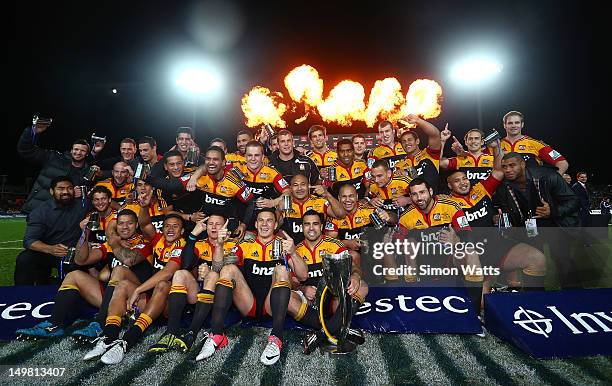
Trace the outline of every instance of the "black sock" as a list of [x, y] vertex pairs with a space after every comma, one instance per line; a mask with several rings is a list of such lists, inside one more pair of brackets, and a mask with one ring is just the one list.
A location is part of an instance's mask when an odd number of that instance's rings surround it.
[[118, 339], [121, 328], [121, 321], [122, 321], [120, 316], [107, 316], [103, 330], [102, 334], [105, 338], [105, 343], [108, 344]]
[[81, 297], [78, 287], [71, 285], [62, 285], [58, 291], [55, 300], [55, 306], [50, 321], [53, 325], [62, 327], [62, 328], [72, 323], [80, 309], [78, 302]]
[[232, 281], [228, 279], [218, 279], [215, 292], [215, 300], [213, 305], [212, 320], [212, 334], [222, 334], [224, 329], [224, 320], [231, 305], [233, 300], [233, 291], [234, 285]]
[[294, 319], [314, 329], [320, 329], [321, 325], [319, 317], [319, 312], [315, 309], [306, 303], [302, 303], [300, 309]]
[[474, 310], [477, 316], [480, 316], [482, 298], [483, 282], [483, 277], [476, 275], [471, 276], [467, 274], [464, 278], [463, 286], [467, 289], [470, 300]]
[[197, 335], [201, 328], [205, 320], [209, 314], [213, 306], [214, 299], [215, 295], [214, 291], [203, 289], [198, 295], [198, 300], [196, 304], [195, 311], [190, 325], [189, 330], [195, 332], [193, 333]]
[[522, 281], [523, 291], [545, 291], [545, 273], [532, 271], [526, 268], [521, 272], [523, 273], [522, 277]]
[[274, 283], [270, 294], [270, 301], [273, 323], [273, 327], [271, 333], [282, 341], [283, 339], [284, 322], [286, 317], [287, 310], [291, 293], [289, 281], [279, 281]]
[[172, 285], [170, 291], [168, 298], [168, 318], [167, 333], [172, 334], [177, 334], [180, 327], [180, 323], [184, 308], [187, 302], [187, 296], [186, 287], [182, 285]]
[[142, 312], [132, 326], [127, 330], [122, 339], [127, 342], [127, 349], [133, 347], [138, 340], [142, 335], [145, 330], [152, 324], [152, 320], [150, 316]]
[[105, 288], [101, 304], [97, 314], [96, 315], [94, 321], [98, 322], [102, 327], [105, 323], [108, 311], [108, 307], [112, 298], [117, 281], [112, 280], [108, 282], [107, 287]]

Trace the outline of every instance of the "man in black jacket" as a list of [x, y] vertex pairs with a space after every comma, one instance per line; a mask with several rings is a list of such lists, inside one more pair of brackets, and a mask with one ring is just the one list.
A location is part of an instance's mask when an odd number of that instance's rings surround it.
[[580, 201], [580, 206], [579, 215], [582, 227], [586, 227], [590, 226], [590, 193], [586, 185], [587, 179], [587, 173], [582, 171], [577, 173], [577, 182], [571, 186], [572, 189]]
[[526, 226], [526, 233], [529, 237], [538, 236], [529, 240], [540, 249], [546, 240], [550, 247], [552, 258], [556, 264], [559, 277], [562, 286], [576, 286], [576, 270], [574, 258], [570, 254], [570, 244], [573, 232], [569, 230], [562, 231], [546, 230], [547, 227], [561, 227], [566, 228], [579, 226], [578, 210], [580, 206], [579, 199], [557, 171], [551, 167], [533, 166], [527, 166], [523, 157], [519, 153], [511, 152], [502, 157], [502, 169], [504, 173], [504, 183], [497, 189], [496, 198], [502, 210], [507, 213], [514, 228]]
[[[17, 151], [24, 160], [42, 166], [41, 170], [25, 203], [22, 209], [23, 212], [30, 213], [38, 206], [51, 198], [49, 191], [50, 187], [50, 183], [53, 178], [60, 176], [68, 176], [72, 182], [74, 186], [78, 186], [85, 185], [83, 177], [88, 167], [87, 159], [90, 147], [86, 140], [80, 139], [75, 141], [72, 145], [71, 151], [62, 153], [54, 150], [42, 149], [36, 145], [36, 138], [48, 128], [49, 123], [37, 123], [25, 129], [20, 138], [17, 145]], [[80, 189], [76, 189], [75, 196], [80, 198]]]

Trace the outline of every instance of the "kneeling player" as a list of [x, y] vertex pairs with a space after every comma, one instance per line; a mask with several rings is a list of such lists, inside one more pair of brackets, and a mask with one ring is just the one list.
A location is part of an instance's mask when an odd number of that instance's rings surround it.
[[[152, 238], [153, 252], [153, 259], [152, 263], [155, 273], [142, 283], [136, 275], [132, 275], [119, 282], [109, 306], [108, 313], [102, 335], [93, 349], [85, 355], [84, 359], [89, 360], [101, 355], [101, 361], [106, 364], [115, 364], [121, 362], [127, 350], [133, 346], [153, 321], [164, 311], [170, 288], [169, 281], [181, 265], [181, 253], [186, 241], [182, 238], [183, 220], [179, 215], [169, 214], [164, 221], [162, 234], [158, 234], [150, 221], [145, 227], [141, 218], [140, 224], [144, 233]], [[125, 333], [122, 339], [118, 339], [121, 328], [122, 316], [126, 313], [128, 304], [137, 309], [145, 308], [134, 323]], [[148, 211], [145, 206], [141, 212], [148, 216]]]
[[[292, 291], [288, 312], [294, 319], [320, 331], [306, 335], [304, 339], [304, 353], [309, 354], [323, 343], [324, 337], [321, 327], [315, 294], [320, 292], [326, 284], [323, 280], [319, 280], [322, 276], [322, 254], [338, 254], [348, 251], [340, 241], [330, 237], [322, 235], [323, 225], [322, 216], [317, 212], [308, 210], [304, 215], [303, 222], [305, 240], [297, 245], [296, 252], [308, 265], [308, 279], [303, 282], [301, 289], [304, 295], [299, 295], [296, 291]], [[352, 299], [347, 310], [353, 317], [365, 299], [369, 290], [368, 285], [361, 278], [361, 273], [359, 265], [358, 254], [352, 254], [353, 264], [347, 292]], [[333, 305], [334, 313], [325, 323], [331, 335], [337, 336], [342, 327], [343, 313], [337, 310], [338, 302], [334, 300]], [[349, 339], [360, 345], [365, 341], [360, 331], [349, 329]]]
[[[289, 266], [298, 278], [303, 281], [307, 276], [307, 267], [303, 260], [297, 256], [292, 239], [285, 235], [284, 239], [274, 235], [274, 231], [277, 225], [274, 209], [263, 208], [257, 215], [256, 224], [257, 236], [253, 239], [240, 241], [233, 249], [238, 258], [238, 264], [242, 269], [233, 264], [226, 265], [221, 269], [217, 283], [212, 315], [212, 331], [205, 339], [203, 347], [196, 360], [201, 360], [212, 356], [216, 350], [227, 345], [228, 341], [224, 331], [223, 323], [232, 301], [242, 315], [259, 318], [268, 315], [272, 316], [273, 327], [266, 346], [260, 358], [265, 365], [271, 365], [277, 362], [280, 357], [283, 335], [284, 322], [291, 292], [289, 280]], [[226, 229], [220, 229], [214, 254], [223, 254], [223, 244], [229, 234]], [[279, 257], [272, 253], [273, 249], [278, 249], [279, 242], [282, 250]], [[219, 260], [216, 256], [213, 260]]]

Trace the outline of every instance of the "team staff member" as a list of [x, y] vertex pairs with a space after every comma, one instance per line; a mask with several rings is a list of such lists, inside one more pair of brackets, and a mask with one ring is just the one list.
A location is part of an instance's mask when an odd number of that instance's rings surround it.
[[279, 149], [271, 154], [270, 159], [270, 166], [277, 170], [283, 177], [286, 181], [290, 181], [296, 174], [304, 175], [312, 186], [318, 184], [320, 176], [318, 167], [311, 159], [298, 153], [295, 149], [294, 138], [292, 133], [287, 130], [280, 130], [277, 134]]
[[108, 189], [111, 193], [112, 202], [111, 205], [112, 209], [117, 210], [125, 205], [128, 195], [134, 188], [133, 184], [129, 181], [130, 175], [128, 166], [125, 162], [121, 161], [114, 164], [112, 170], [112, 177], [98, 182], [97, 181], [96, 186], [102, 186]]
[[59, 269], [63, 257], [68, 253], [68, 249], [76, 244], [82, 234], [79, 224], [87, 212], [87, 208], [82, 205], [82, 200], [75, 200], [75, 190], [72, 180], [67, 176], [60, 176], [54, 178], [50, 183], [49, 193], [52, 199], [42, 203], [28, 215], [26, 229], [23, 242], [25, 250], [19, 253], [16, 259], [14, 278], [15, 285], [41, 285], [50, 284], [52, 267]]
[[334, 168], [335, 179], [332, 183], [331, 189], [333, 197], [338, 197], [340, 187], [346, 183], [353, 185], [357, 191], [360, 199], [365, 197], [365, 193], [367, 189], [369, 171], [365, 162], [356, 160], [355, 161], [353, 143], [348, 139], [343, 139], [338, 141], [337, 146], [337, 154], [338, 158], [335, 164], [329, 168]]
[[308, 132], [308, 137], [312, 148], [312, 152], [309, 156], [319, 168], [332, 166], [335, 162], [337, 158], [336, 152], [328, 148], [326, 129], [323, 125], [312, 125]]
[[[484, 141], [484, 133], [478, 129], [470, 129], [464, 136], [465, 143], [468, 150], [466, 154], [449, 158], [442, 157], [440, 161], [440, 168], [448, 171], [463, 170], [472, 185], [487, 178], [490, 174], [493, 166], [494, 158], [492, 154], [487, 154], [483, 151]], [[441, 132], [442, 149], [452, 134], [450, 130], [446, 129]]]
[[[275, 210], [267, 208], [258, 213], [256, 224], [257, 236], [253, 239], [240, 241], [234, 249], [241, 270], [235, 264], [224, 265], [220, 272], [216, 288], [212, 316], [212, 331], [206, 338], [201, 351], [195, 360], [200, 360], [210, 357], [219, 349], [227, 345], [228, 341], [223, 331], [223, 322], [232, 302], [242, 315], [260, 318], [266, 315], [272, 316], [273, 327], [266, 346], [259, 360], [266, 365], [271, 365], [277, 362], [280, 357], [283, 337], [284, 322], [291, 293], [288, 268], [293, 271], [298, 280], [305, 280], [307, 276], [307, 267], [303, 260], [296, 254], [293, 240], [286, 235], [282, 238], [273, 234], [277, 224]], [[227, 238], [228, 230], [220, 229], [215, 254], [222, 254], [223, 244]], [[275, 243], [281, 243], [282, 249], [281, 256], [274, 256], [272, 252]], [[213, 260], [220, 260], [216, 256]]]
[[281, 228], [294, 240], [297, 242], [303, 241], [303, 230], [302, 226], [303, 216], [305, 212], [311, 209], [329, 217], [340, 218], [344, 217], [345, 213], [337, 199], [330, 194], [325, 187], [318, 185], [313, 187], [315, 195], [310, 194], [311, 188], [306, 177], [301, 175], [295, 175], [290, 182], [291, 209], [287, 210], [281, 210], [283, 219]]

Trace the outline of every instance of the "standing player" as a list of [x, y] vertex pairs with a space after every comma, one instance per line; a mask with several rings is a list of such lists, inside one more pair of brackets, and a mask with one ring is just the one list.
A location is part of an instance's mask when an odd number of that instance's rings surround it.
[[312, 149], [312, 153], [308, 156], [312, 159], [319, 169], [326, 167], [332, 166], [337, 159], [337, 155], [335, 151], [328, 149], [326, 129], [323, 125], [313, 125], [308, 132], [308, 136]]
[[366, 177], [369, 173], [366, 163], [362, 161], [355, 160], [353, 144], [350, 139], [343, 139], [338, 141], [337, 146], [337, 152], [338, 158], [336, 164], [331, 166], [334, 170], [335, 180], [331, 181], [332, 195], [338, 197], [340, 186], [348, 183], [354, 186], [358, 193], [360, 199], [365, 197], [365, 193], [368, 185], [368, 178]]
[[402, 133], [399, 139], [405, 154], [404, 158], [395, 165], [395, 170], [401, 174], [413, 177], [417, 176], [427, 181], [430, 186], [437, 190], [439, 175], [439, 165], [441, 149], [441, 142], [440, 131], [432, 124], [423, 119], [411, 114], [406, 117], [406, 121], [412, 124], [416, 124], [426, 135], [428, 139], [428, 143], [425, 149], [420, 149], [420, 139], [415, 131], [409, 130]]
[[245, 130], [241, 130], [237, 133], [236, 140], [236, 145], [237, 151], [233, 153], [226, 153], [225, 158], [226, 161], [233, 164], [233, 166], [244, 166], [246, 163], [245, 153], [246, 151], [246, 145], [249, 141], [253, 140], [253, 136], [249, 131]]
[[[257, 235], [254, 239], [240, 241], [234, 249], [240, 268], [233, 264], [225, 265], [220, 271], [215, 292], [212, 316], [212, 331], [205, 339], [204, 344], [196, 360], [207, 359], [219, 349], [227, 346], [228, 340], [224, 332], [223, 322], [232, 302], [242, 315], [260, 318], [269, 314], [273, 319], [273, 327], [266, 346], [259, 360], [266, 365], [272, 365], [278, 361], [282, 345], [284, 322], [291, 292], [289, 267], [300, 281], [307, 278], [307, 268], [305, 263], [295, 252], [293, 241], [290, 237], [281, 238], [273, 234], [276, 225], [276, 216], [273, 209], [264, 209], [258, 214], [256, 223]], [[229, 233], [224, 229], [220, 229], [215, 254], [223, 254], [223, 245]], [[275, 256], [272, 252], [278, 242], [282, 244], [281, 256]], [[216, 256], [213, 260], [219, 260]]]
[[354, 156], [355, 160], [362, 161], [367, 163], [368, 157], [368, 152], [366, 142], [366, 137], [360, 134], [353, 135], [351, 140], [354, 147]]
[[[484, 141], [484, 133], [478, 129], [470, 129], [464, 136], [465, 143], [468, 150], [466, 154], [450, 158], [442, 158], [440, 161], [440, 168], [449, 171], [459, 170], [464, 171], [471, 184], [474, 184], [485, 179], [490, 175], [493, 165], [493, 155], [487, 154], [483, 151]], [[444, 144], [450, 137], [452, 133], [447, 128], [441, 132], [442, 148], [444, 148]]]
[[112, 209], [117, 210], [121, 207], [124, 206], [128, 195], [134, 188], [133, 184], [127, 181], [130, 177], [129, 173], [128, 166], [125, 162], [121, 161], [114, 164], [112, 170], [112, 177], [101, 181], [96, 184], [96, 186], [102, 186], [108, 189], [111, 193], [112, 201], [111, 205]]
[[392, 170], [395, 167], [396, 163], [403, 159], [404, 155], [406, 154], [400, 143], [396, 141], [396, 131], [391, 122], [387, 121], [383, 121], [378, 124], [378, 129], [380, 136], [380, 144], [371, 151], [367, 159], [367, 164], [371, 169], [375, 161], [380, 160], [386, 160]]

